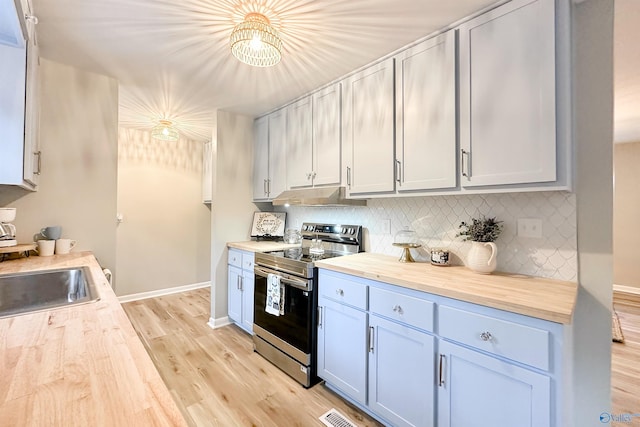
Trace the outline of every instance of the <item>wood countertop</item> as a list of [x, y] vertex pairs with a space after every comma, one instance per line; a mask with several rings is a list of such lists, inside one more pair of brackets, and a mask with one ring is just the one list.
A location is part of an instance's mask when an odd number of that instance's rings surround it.
[[29, 257], [0, 263], [0, 274], [83, 266], [89, 266], [101, 299], [96, 302], [0, 319], [0, 424], [15, 426], [187, 426], [180, 412], [91, 252], [80, 252], [48, 257]]
[[428, 263], [402, 263], [392, 256], [370, 253], [360, 253], [314, 262], [317, 267], [340, 272], [473, 303], [560, 323], [571, 323], [577, 296], [577, 283], [507, 273], [479, 274], [461, 266], [434, 266]]
[[245, 241], [241, 242], [230, 242], [226, 244], [230, 248], [234, 248], [251, 252], [264, 252], [277, 251], [301, 246], [298, 244], [288, 244], [281, 241]]

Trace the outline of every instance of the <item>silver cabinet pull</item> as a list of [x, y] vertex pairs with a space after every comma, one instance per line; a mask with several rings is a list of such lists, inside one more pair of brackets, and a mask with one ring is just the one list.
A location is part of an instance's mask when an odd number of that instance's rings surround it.
[[[471, 175], [469, 158], [470, 152], [465, 150], [466, 149], [461, 149], [461, 166], [462, 176], [466, 177], [470, 180]], [[466, 165], [466, 169], [465, 166], [465, 155], [467, 158]]]
[[402, 170], [401, 166], [401, 162], [398, 160], [396, 160], [396, 180], [400, 185], [401, 183], [401, 170]]
[[374, 327], [370, 326], [369, 329], [369, 352], [373, 353], [374, 349]]
[[347, 185], [350, 189], [351, 187], [351, 168], [349, 167], [348, 166], [346, 171], [347, 173]]
[[341, 289], [337, 289], [336, 292], [336, 294], [340, 296], [344, 296], [344, 291]]
[[33, 173], [36, 175], [40, 175], [41, 173], [41, 160], [42, 154], [41, 156], [41, 151], [38, 151], [33, 153], [36, 157], [37, 155], [37, 170]]
[[241, 281], [242, 277], [241, 276], [237, 276], [237, 289], [240, 290], [242, 289]]
[[490, 332], [486, 331], [480, 334], [480, 339], [483, 341], [487, 342], [492, 340], [493, 338], [492, 334]]
[[400, 305], [396, 305], [393, 307], [393, 311], [401, 315], [402, 313], [403, 315], [403, 310], [401, 306]]
[[270, 195], [271, 191], [271, 179], [267, 179], [267, 195]]
[[267, 179], [264, 179], [263, 182], [263, 187], [264, 195], [267, 195], [268, 194], [267, 187]]
[[320, 306], [319, 305], [317, 311], [318, 323], [318, 328], [322, 328], [322, 307]]
[[444, 354], [440, 354], [439, 359], [439, 379], [438, 384], [441, 388], [445, 383], [444, 376], [444, 368], [445, 356]]

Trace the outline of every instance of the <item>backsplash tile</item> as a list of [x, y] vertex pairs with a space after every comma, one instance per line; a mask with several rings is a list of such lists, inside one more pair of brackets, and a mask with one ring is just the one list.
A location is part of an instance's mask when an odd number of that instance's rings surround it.
[[[453, 264], [464, 264], [471, 244], [455, 237], [460, 221], [469, 221], [472, 217], [483, 215], [496, 218], [504, 222], [504, 229], [497, 241], [498, 249], [498, 270], [503, 271], [571, 281], [577, 281], [576, 201], [574, 194], [566, 192], [531, 192], [515, 193], [371, 199], [366, 207], [290, 207], [286, 209], [288, 213], [287, 227], [299, 227], [304, 222], [319, 222], [357, 224], [365, 227], [365, 251], [400, 256], [402, 250], [392, 245], [396, 233], [406, 226], [416, 231], [424, 247], [413, 251], [414, 259], [428, 259], [427, 249], [434, 247], [446, 248], [451, 251]], [[542, 238], [523, 238], [516, 235], [518, 218], [539, 218], [543, 221]], [[385, 233], [385, 223], [388, 219], [390, 223], [390, 233]]]

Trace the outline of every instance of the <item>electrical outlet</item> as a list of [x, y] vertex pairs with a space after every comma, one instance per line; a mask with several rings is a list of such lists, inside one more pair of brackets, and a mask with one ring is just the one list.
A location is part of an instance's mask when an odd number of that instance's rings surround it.
[[542, 220], [537, 218], [521, 218], [517, 220], [517, 234], [519, 237], [532, 238], [542, 238]]
[[380, 225], [381, 234], [386, 235], [390, 235], [391, 233], [391, 228], [390, 219], [383, 219], [385, 220], [381, 220]]

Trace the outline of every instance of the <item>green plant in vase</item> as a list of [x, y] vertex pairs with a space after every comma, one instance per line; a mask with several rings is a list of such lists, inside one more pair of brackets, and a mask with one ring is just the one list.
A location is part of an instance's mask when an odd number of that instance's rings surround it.
[[494, 271], [496, 267], [497, 247], [494, 242], [502, 232], [503, 226], [503, 221], [497, 221], [495, 217], [488, 218], [483, 216], [480, 218], [472, 218], [471, 222], [461, 222], [458, 228], [461, 230], [456, 235], [456, 237], [462, 237], [464, 241], [472, 241], [472, 246], [467, 257], [467, 267], [475, 272], [483, 274], [489, 274]]

